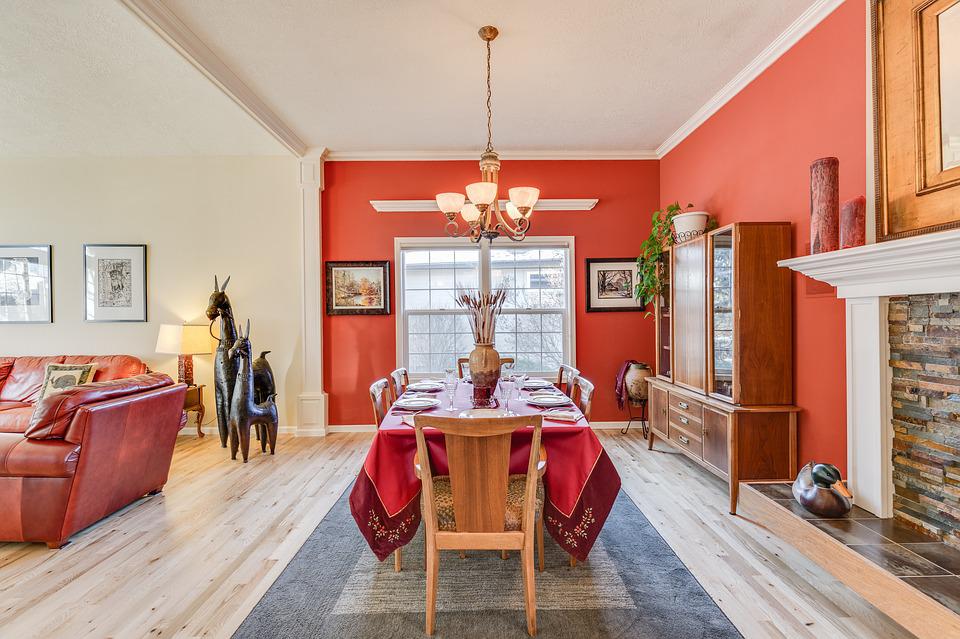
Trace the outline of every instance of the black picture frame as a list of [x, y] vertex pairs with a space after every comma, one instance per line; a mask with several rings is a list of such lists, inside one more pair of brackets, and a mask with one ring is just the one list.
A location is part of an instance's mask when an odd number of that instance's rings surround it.
[[[625, 257], [621, 258], [585, 258], [585, 296], [586, 312], [637, 312], [644, 311], [646, 307], [633, 297], [633, 293], [637, 267], [636, 262], [637, 257]], [[629, 279], [626, 283], [630, 297], [622, 298], [623, 302], [619, 304], [619, 300], [605, 301], [601, 306], [601, 300], [595, 294], [593, 283], [594, 268], [601, 265], [620, 266], [620, 268], [610, 270], [629, 271]]]
[[[84, 243], [82, 249], [83, 263], [82, 276], [83, 296], [84, 300], [83, 309], [83, 321], [93, 323], [148, 323], [148, 257], [147, 244]], [[96, 297], [95, 288], [88, 273], [89, 266], [88, 253], [99, 249], [129, 249], [131, 258], [138, 257], [142, 262], [142, 269], [131, 268], [131, 283], [135, 276], [139, 275], [139, 285], [142, 290], [140, 295], [130, 295], [139, 300], [142, 305], [142, 313], [136, 313], [132, 310], [128, 317], [116, 312], [98, 314], [97, 308], [91, 309], [89, 302]]]
[[[359, 315], [391, 315], [391, 298], [390, 293], [391, 285], [389, 260], [381, 260], [379, 261], [325, 261], [325, 300], [326, 314], [332, 316]], [[375, 269], [379, 271], [381, 283], [381, 298], [380, 303], [369, 307], [360, 305], [350, 306], [337, 306], [334, 288], [335, 282], [334, 278], [336, 270], [351, 270], [349, 269], [368, 270]]]
[[[42, 316], [35, 319], [6, 319], [5, 313], [0, 313], [0, 324], [49, 324], [54, 322], [53, 308], [54, 304], [53, 292], [53, 252], [51, 244], [0, 244], [0, 258], [28, 258], [33, 256], [27, 254], [33, 252], [38, 253], [37, 257], [45, 257], [45, 261], [41, 262], [46, 268], [47, 275], [46, 282], [46, 312], [41, 311]], [[20, 256], [15, 254], [21, 252]]]

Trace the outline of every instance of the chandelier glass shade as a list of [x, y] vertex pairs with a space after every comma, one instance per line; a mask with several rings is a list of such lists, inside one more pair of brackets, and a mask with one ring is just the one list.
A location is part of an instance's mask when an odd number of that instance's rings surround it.
[[[508, 190], [509, 201], [501, 208], [498, 189], [500, 161], [492, 143], [491, 42], [498, 36], [498, 30], [492, 26], [484, 26], [479, 31], [479, 36], [486, 44], [486, 70], [487, 146], [480, 159], [481, 180], [465, 187], [466, 194], [449, 192], [435, 195], [437, 206], [446, 218], [446, 233], [452, 237], [468, 237], [475, 243], [484, 238], [491, 240], [503, 236], [515, 241], [522, 241], [530, 228], [532, 211], [539, 198], [540, 190], [534, 187], [515, 187]], [[467, 224], [465, 229], [461, 228], [457, 215]]]

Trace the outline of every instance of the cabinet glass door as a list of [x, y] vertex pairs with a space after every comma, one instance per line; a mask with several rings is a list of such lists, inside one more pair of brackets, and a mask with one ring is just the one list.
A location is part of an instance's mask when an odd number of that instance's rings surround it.
[[734, 302], [733, 229], [713, 234], [711, 260], [712, 284], [711, 314], [712, 330], [712, 377], [710, 385], [713, 393], [732, 399], [733, 393]]
[[670, 265], [670, 253], [666, 250], [661, 256], [658, 266], [660, 280], [663, 284], [661, 292], [658, 297], [656, 307], [656, 319], [659, 338], [658, 344], [657, 365], [658, 374], [666, 378], [670, 378], [672, 373], [671, 368], [671, 297], [670, 284], [671, 280]]

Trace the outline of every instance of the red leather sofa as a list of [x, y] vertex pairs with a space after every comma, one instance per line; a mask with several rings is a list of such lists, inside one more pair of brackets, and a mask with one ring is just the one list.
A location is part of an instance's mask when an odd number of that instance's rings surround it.
[[[167, 479], [177, 433], [184, 423], [183, 405], [186, 388], [163, 374], [149, 373], [142, 361], [130, 356], [76, 357], [41, 357], [0, 358], [0, 541], [40, 541], [55, 549], [65, 544], [71, 535], [145, 495], [161, 490]], [[88, 363], [93, 360], [99, 364], [93, 381], [49, 396], [36, 405], [46, 363]]]

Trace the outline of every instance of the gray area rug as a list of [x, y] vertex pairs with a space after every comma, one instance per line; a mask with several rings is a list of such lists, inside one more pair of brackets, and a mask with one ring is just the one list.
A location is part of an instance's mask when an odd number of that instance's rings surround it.
[[[536, 573], [539, 638], [724, 638], [741, 636], [635, 505], [622, 491], [587, 561], [570, 569], [567, 555], [546, 535], [545, 571]], [[345, 492], [233, 636], [243, 638], [424, 638], [425, 585], [422, 526], [416, 538], [404, 548], [402, 573], [396, 573], [392, 556], [380, 564], [367, 546], [349, 512], [349, 490]], [[456, 552], [441, 553], [436, 632], [437, 639], [527, 637], [518, 553], [503, 561], [498, 552], [472, 551], [462, 561]]]

